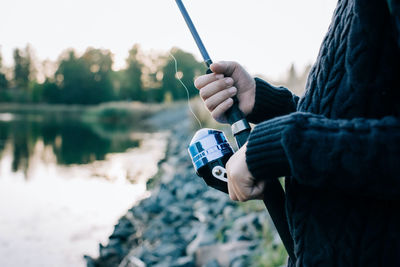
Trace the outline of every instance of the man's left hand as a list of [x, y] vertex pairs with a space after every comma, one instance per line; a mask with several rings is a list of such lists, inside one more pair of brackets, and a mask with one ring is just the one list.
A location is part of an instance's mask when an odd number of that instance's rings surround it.
[[253, 199], [263, 199], [263, 194], [265, 185], [265, 181], [256, 181], [250, 172], [247, 165], [246, 160], [246, 156], [247, 142], [230, 158], [226, 165], [227, 174], [228, 178], [228, 189], [230, 198], [235, 201], [245, 201]]

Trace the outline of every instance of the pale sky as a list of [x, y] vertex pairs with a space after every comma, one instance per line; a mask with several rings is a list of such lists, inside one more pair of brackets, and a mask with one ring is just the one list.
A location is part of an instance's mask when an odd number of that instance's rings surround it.
[[[122, 68], [129, 49], [138, 42], [144, 50], [166, 51], [175, 46], [192, 53], [200, 60], [201, 57], [174, 0], [32, 0], [3, 0], [0, 16], [1, 51], [6, 65], [12, 65], [12, 50], [16, 47], [24, 48], [28, 42], [33, 47], [39, 60], [49, 59], [55, 61], [62, 51], [71, 47], [82, 53], [88, 47], [111, 49], [114, 55], [114, 69]], [[183, 0], [185, 5], [194, 22], [213, 61], [224, 60], [234, 60], [240, 62], [253, 74], [263, 74], [269, 77], [278, 78], [286, 71], [292, 62], [299, 68], [315, 61], [320, 45], [329, 25], [337, 0]]]

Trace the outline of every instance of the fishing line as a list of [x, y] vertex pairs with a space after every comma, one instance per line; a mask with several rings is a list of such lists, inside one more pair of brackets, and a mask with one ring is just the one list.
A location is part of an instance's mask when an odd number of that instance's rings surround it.
[[188, 89], [181, 79], [181, 78], [178, 74], [178, 64], [176, 59], [172, 54], [170, 51], [169, 54], [173, 59], [175, 64], [175, 77], [182, 85], [185, 89], [187, 94], [187, 103], [190, 111], [194, 117], [197, 121], [199, 125], [200, 128], [204, 128], [202, 126], [202, 124], [199, 119], [194, 112], [190, 104], [190, 94]]

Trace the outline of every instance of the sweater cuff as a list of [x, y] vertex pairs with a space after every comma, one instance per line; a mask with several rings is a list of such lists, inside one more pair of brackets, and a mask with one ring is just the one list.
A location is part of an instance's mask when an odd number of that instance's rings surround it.
[[261, 79], [255, 77], [256, 86], [256, 90], [255, 103], [254, 107], [252, 111], [247, 117], [248, 120], [253, 123], [258, 123], [262, 121], [267, 120], [279, 116], [285, 115], [295, 111], [296, 109], [296, 104], [294, 100], [293, 95], [290, 91], [283, 87], [277, 87], [273, 86]]
[[254, 128], [249, 137], [246, 152], [246, 160], [249, 170], [256, 180], [266, 180], [280, 177], [290, 175], [290, 169], [289, 162], [282, 144], [282, 133], [293, 123], [293, 119], [291, 115], [287, 116], [279, 117], [259, 124]]

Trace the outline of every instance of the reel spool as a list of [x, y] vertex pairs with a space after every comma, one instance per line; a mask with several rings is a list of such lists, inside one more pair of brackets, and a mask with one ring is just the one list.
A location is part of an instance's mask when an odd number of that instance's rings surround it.
[[203, 178], [207, 185], [228, 194], [227, 177], [225, 166], [227, 162], [234, 152], [231, 146], [228, 142], [223, 132], [218, 130], [205, 128], [196, 132], [189, 146], [188, 151], [197, 175]]

